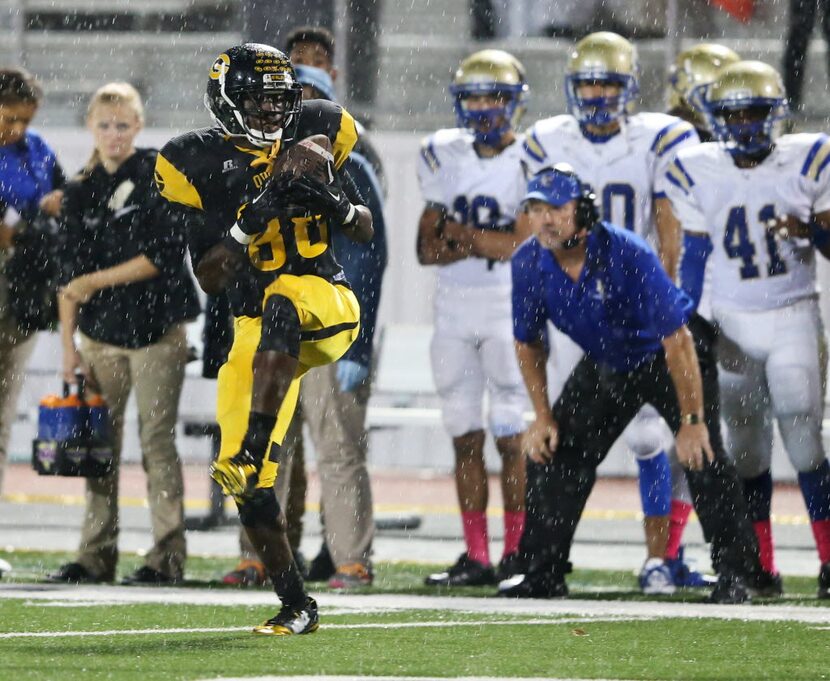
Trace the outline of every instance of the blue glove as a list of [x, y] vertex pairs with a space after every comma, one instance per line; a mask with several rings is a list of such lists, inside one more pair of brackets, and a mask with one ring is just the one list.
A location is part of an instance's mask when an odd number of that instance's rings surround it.
[[339, 386], [341, 392], [352, 392], [369, 376], [369, 368], [361, 363], [344, 359], [337, 362], [336, 375]]

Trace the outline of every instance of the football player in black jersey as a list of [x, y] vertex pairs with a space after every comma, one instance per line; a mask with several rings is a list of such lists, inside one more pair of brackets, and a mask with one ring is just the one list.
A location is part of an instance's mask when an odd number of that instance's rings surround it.
[[[309, 368], [337, 361], [359, 334], [359, 306], [331, 249], [330, 230], [339, 229], [358, 242], [372, 237], [372, 216], [346, 177], [337, 173], [358, 138], [354, 120], [344, 109], [323, 99], [302, 103], [302, 88], [286, 55], [271, 46], [249, 43], [228, 49], [215, 60], [210, 70], [205, 102], [217, 125], [172, 139], [159, 153], [155, 176], [162, 195], [188, 213], [188, 239], [196, 277], [207, 294], [228, 293], [234, 316], [234, 341], [227, 361], [218, 374], [217, 416], [222, 438], [220, 452], [210, 474], [237, 503], [240, 518], [284, 605], [278, 615], [254, 629], [255, 633], [278, 635], [310, 633], [318, 628], [316, 602], [308, 597], [285, 535], [284, 518], [272, 489], [279, 465], [279, 447], [296, 406], [300, 378]], [[326, 184], [312, 177], [289, 178], [271, 172], [280, 155], [293, 144], [314, 134], [325, 134], [332, 144], [332, 183]]]

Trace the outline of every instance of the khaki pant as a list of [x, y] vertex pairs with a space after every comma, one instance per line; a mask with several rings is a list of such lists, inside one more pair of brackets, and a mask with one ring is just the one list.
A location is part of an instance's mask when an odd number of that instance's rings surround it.
[[139, 432], [142, 451], [142, 464], [147, 475], [148, 495], [154, 545], [145, 557], [146, 565], [175, 579], [182, 577], [186, 554], [183, 505], [184, 493], [181, 464], [175, 445], [175, 426], [187, 355], [185, 327], [179, 323], [157, 342], [144, 348], [129, 349], [98, 342], [85, 336], [81, 338], [80, 353], [90, 368], [110, 409], [116, 470], [104, 477], [87, 479], [87, 509], [82, 531], [78, 562], [92, 573], [106, 580], [114, 580], [118, 554], [118, 466], [123, 438], [124, 413], [130, 392], [134, 387], [139, 416]]
[[25, 366], [34, 348], [35, 334], [28, 335], [20, 331], [11, 317], [0, 318], [0, 493], [3, 488], [3, 478], [8, 454], [7, 450], [12, 427], [17, 413], [17, 402], [23, 382]]
[[303, 415], [316, 451], [318, 471], [320, 481], [321, 507], [324, 513], [324, 536], [334, 563], [338, 567], [352, 563], [368, 564], [374, 535], [374, 524], [371, 485], [366, 463], [368, 438], [365, 426], [366, 412], [370, 388], [368, 378], [355, 392], [341, 393], [336, 377], [336, 363], [310, 370], [303, 379], [300, 394]]

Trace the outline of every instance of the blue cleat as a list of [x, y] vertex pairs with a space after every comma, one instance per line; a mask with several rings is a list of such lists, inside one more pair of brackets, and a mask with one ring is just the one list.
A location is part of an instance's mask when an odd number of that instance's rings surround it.
[[695, 569], [688, 563], [684, 559], [684, 547], [680, 546], [676, 559], [666, 559], [665, 563], [671, 574], [675, 587], [686, 588], [697, 588], [710, 587], [717, 583], [717, 577], [710, 575], [705, 575]]

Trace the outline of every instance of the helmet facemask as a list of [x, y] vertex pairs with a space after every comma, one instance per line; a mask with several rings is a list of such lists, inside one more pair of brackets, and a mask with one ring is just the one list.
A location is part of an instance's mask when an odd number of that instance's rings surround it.
[[713, 132], [716, 137], [733, 157], [750, 159], [765, 156], [771, 152], [780, 133], [780, 124], [788, 115], [788, 108], [785, 100], [777, 98], [750, 98], [728, 101], [706, 102], [705, 107]]
[[[566, 76], [566, 93], [569, 111], [581, 124], [602, 127], [609, 125], [624, 118], [638, 91], [637, 79], [632, 75], [606, 72], [577, 73]], [[591, 97], [585, 97], [580, 94], [580, 87], [584, 85], [615, 85], [619, 87], [618, 94], [610, 96], [603, 95]]]
[[[523, 85], [514, 85], [496, 82], [489, 84], [454, 84], [450, 86], [450, 92], [455, 97], [454, 108], [458, 127], [469, 130], [474, 136], [477, 143], [488, 146], [497, 146], [505, 134], [514, 129], [524, 108], [519, 106], [521, 95], [524, 91]], [[496, 105], [488, 108], [469, 108], [467, 100], [476, 96], [487, 96], [496, 100]]]

